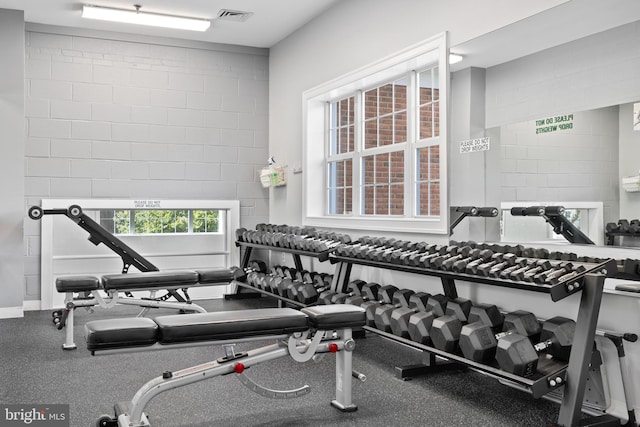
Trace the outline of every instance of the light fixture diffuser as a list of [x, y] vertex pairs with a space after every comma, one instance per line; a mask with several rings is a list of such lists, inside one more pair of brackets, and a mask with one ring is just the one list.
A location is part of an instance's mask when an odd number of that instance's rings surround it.
[[145, 12], [141, 12], [138, 5], [135, 10], [120, 9], [89, 5], [83, 5], [82, 18], [110, 21], [151, 26], [197, 31], [206, 31], [210, 26], [210, 21], [205, 19]]
[[450, 53], [449, 56], [449, 64], [455, 64], [460, 62], [463, 60], [463, 56], [458, 54], [452, 53]]

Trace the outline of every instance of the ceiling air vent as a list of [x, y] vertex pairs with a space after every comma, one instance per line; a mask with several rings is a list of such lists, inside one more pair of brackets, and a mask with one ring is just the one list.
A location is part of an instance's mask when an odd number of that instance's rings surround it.
[[233, 10], [223, 9], [218, 12], [217, 18], [222, 20], [240, 22], [244, 22], [254, 14], [252, 12], [248, 12]]

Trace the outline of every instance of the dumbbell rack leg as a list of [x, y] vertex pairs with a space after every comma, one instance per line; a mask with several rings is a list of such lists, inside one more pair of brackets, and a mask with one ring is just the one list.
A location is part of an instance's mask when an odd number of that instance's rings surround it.
[[467, 369], [465, 365], [445, 360], [440, 360], [438, 361], [435, 354], [424, 351], [425, 361], [421, 364], [398, 366], [395, 367], [395, 372], [396, 378], [406, 381], [414, 377], [426, 375], [441, 372], [455, 370], [462, 370]]
[[580, 419], [583, 397], [588, 374], [596, 328], [603, 290], [605, 276], [601, 274], [586, 274], [584, 280], [584, 285], [581, 295], [573, 343], [566, 375], [565, 387], [557, 425], [568, 427], [577, 426]]
[[[423, 351], [425, 358], [422, 364], [399, 366], [395, 366], [395, 371], [396, 377], [403, 380], [407, 380], [414, 377], [452, 370], [461, 370], [466, 369], [465, 365], [452, 361], [441, 359], [439, 361], [435, 354], [429, 352]], [[447, 277], [441, 277], [441, 281], [444, 295], [452, 299], [457, 298], [458, 296], [455, 279]]]
[[347, 287], [350, 280], [350, 276], [352, 268], [352, 264], [350, 263], [340, 262], [336, 265], [334, 274], [333, 281], [331, 285], [331, 290], [335, 292], [346, 292]]
[[[227, 300], [246, 299], [259, 298], [263, 295], [260, 293], [249, 291], [243, 287], [236, 285], [235, 292], [228, 294], [224, 294], [224, 299]], [[245, 247], [245, 251], [242, 257], [241, 268], [248, 268], [251, 259], [252, 247]]]

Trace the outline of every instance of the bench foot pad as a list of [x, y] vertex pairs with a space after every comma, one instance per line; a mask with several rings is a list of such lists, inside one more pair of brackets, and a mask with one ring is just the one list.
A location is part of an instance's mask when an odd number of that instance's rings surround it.
[[336, 408], [343, 412], [354, 412], [358, 410], [357, 406], [353, 404], [346, 406], [335, 400], [331, 400], [331, 405]]

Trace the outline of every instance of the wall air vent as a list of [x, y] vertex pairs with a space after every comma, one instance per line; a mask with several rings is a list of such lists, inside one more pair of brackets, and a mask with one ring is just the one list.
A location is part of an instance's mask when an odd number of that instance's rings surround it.
[[240, 22], [243, 22], [250, 18], [253, 14], [252, 12], [248, 12], [233, 10], [223, 9], [218, 12], [217, 18], [221, 20]]

